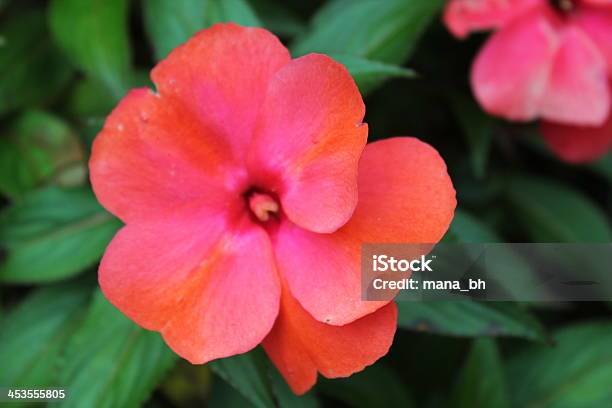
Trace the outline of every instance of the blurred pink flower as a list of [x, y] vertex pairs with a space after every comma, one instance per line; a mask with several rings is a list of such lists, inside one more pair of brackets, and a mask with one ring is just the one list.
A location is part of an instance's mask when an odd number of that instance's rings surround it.
[[575, 125], [567, 125], [544, 121], [540, 125], [542, 134], [550, 147], [559, 157], [566, 161], [574, 163], [579, 163], [593, 160], [598, 158], [608, 151], [612, 146], [612, 109], [606, 121], [603, 125], [594, 127]]
[[497, 29], [476, 58], [471, 75], [471, 83], [477, 99], [487, 112], [512, 120], [527, 121], [539, 118], [559, 123], [582, 126], [601, 126], [606, 121], [611, 105], [611, 92], [607, 85], [609, 77], [612, 73], [612, 0], [450, 0], [444, 15], [445, 23], [456, 36], [463, 37], [473, 30]]

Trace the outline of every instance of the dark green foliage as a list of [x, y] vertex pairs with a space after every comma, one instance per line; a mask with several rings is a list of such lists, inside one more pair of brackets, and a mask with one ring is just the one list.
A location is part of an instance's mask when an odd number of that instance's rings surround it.
[[101, 208], [90, 190], [85, 188], [67, 189], [50, 187], [40, 190], [35, 190], [0, 213], [0, 242], [7, 251], [6, 259], [0, 266], [0, 281], [16, 283], [39, 283], [64, 279], [74, 275], [95, 264], [121, 223]]

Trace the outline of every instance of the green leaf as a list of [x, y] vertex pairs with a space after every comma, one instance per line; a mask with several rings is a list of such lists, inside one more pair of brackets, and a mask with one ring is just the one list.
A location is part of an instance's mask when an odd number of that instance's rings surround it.
[[510, 402], [506, 384], [505, 375], [501, 359], [495, 342], [491, 339], [484, 338], [475, 340], [458, 380], [452, 396], [452, 406], [459, 408], [486, 408], [490, 407], [503, 408], [510, 408]]
[[28, 111], [17, 118], [9, 131], [8, 137], [0, 138], [0, 192], [12, 198], [20, 197], [26, 192], [48, 181], [53, 181], [57, 184], [68, 186], [83, 185], [86, 175], [86, 169], [83, 150], [79, 139], [65, 123], [57, 117], [41, 111]]
[[[210, 393], [214, 377], [212, 372], [208, 366], [192, 364], [185, 360], [179, 360], [178, 364], [171, 370], [158, 388], [159, 392], [163, 394], [165, 398], [171, 406], [179, 407], [194, 406], [197, 402], [202, 400], [204, 396]], [[224, 383], [220, 379], [218, 383]], [[214, 386], [211, 392], [215, 392]]]
[[0, 281], [15, 283], [34, 283], [54, 281], [72, 276], [92, 265], [100, 258], [107, 244], [120, 226], [120, 222], [102, 209], [89, 189], [83, 188], [65, 190], [53, 187], [34, 191], [25, 196], [23, 200], [16, 202], [0, 214], [0, 244], [8, 250], [8, 256], [0, 266]]
[[488, 243], [501, 242], [501, 237], [490, 227], [468, 213], [458, 208], [455, 212], [451, 225], [445, 239], [448, 242], [471, 243]]
[[49, 7], [49, 23], [56, 42], [74, 62], [78, 66], [90, 76], [100, 81], [106, 86], [116, 99], [120, 99], [128, 89], [132, 78], [128, 32], [128, 0], [52, 0]]
[[264, 26], [274, 33], [280, 36], [293, 37], [304, 33], [306, 29], [305, 23], [302, 20], [300, 15], [291, 10], [285, 2], [278, 0], [250, 0], [249, 2], [253, 7], [257, 15], [261, 17]]
[[211, 408], [251, 408], [255, 406], [251, 403], [224, 380], [217, 378], [213, 385], [209, 399], [207, 401], [207, 406]]
[[488, 159], [491, 148], [492, 137], [495, 123], [495, 119], [485, 113], [473, 99], [465, 95], [459, 94], [452, 94], [451, 101], [451, 107], [467, 140], [470, 147], [470, 161], [475, 177], [481, 180], [485, 175]]
[[206, 10], [205, 1], [199, 0], [184, 0], [180, 1], [166, 0], [144, 0], [142, 3], [145, 28], [154, 48], [156, 59], [160, 60], [166, 57], [170, 51], [187, 40], [196, 32], [206, 26]]
[[414, 406], [406, 386], [394, 372], [389, 368], [379, 363], [366, 368], [364, 371], [357, 373], [347, 378], [340, 378], [331, 380], [325, 379], [321, 379], [318, 389], [323, 393], [343, 402], [352, 407], [360, 408], [373, 407], [395, 407], [408, 408]]
[[254, 12], [245, 0], [143, 0], [143, 7], [145, 28], [153, 44], [157, 61], [165, 58], [171, 50], [188, 40], [196, 32], [218, 22], [233, 22], [247, 26], [262, 26]]
[[332, 54], [331, 57], [345, 66], [357, 84], [362, 94], [368, 93], [385, 80], [393, 78], [413, 78], [417, 75], [412, 70], [398, 66], [344, 54]]
[[104, 117], [93, 116], [86, 119], [84, 123], [81, 125], [80, 132], [81, 139], [83, 140], [87, 147], [87, 151], [91, 154], [91, 149], [94, 141], [96, 137], [102, 129], [105, 121]]
[[269, 407], [275, 407], [274, 398], [270, 382], [267, 373], [267, 369], [265, 357], [261, 349], [255, 349], [253, 351], [243, 354], [210, 362], [209, 365], [213, 371], [232, 386], [256, 407], [262, 408]]
[[310, 28], [304, 36], [291, 48], [296, 55], [302, 55], [312, 52], [331, 54], [340, 53], [393, 64], [401, 64], [411, 53], [422, 34], [444, 3], [442, 0], [389, 0], [385, 1], [371, 0], [336, 0], [327, 4], [315, 15]]
[[233, 22], [245, 26], [261, 26], [262, 24], [257, 16], [246, 0], [208, 0], [207, 9], [207, 13], [210, 25], [221, 22]]
[[554, 336], [556, 345], [552, 347], [533, 346], [517, 356], [508, 364], [507, 377], [511, 385], [510, 392], [515, 406], [526, 408], [544, 407], [551, 408], [607, 407], [612, 399], [612, 388], [609, 383], [612, 375], [612, 324], [608, 322], [575, 325], [559, 331]]
[[[88, 154], [91, 150], [91, 146], [96, 135], [101, 131], [106, 117], [112, 110], [115, 106], [116, 102], [113, 96], [107, 88], [97, 80], [89, 78], [84, 78], [75, 84], [68, 99], [66, 109], [66, 113], [74, 119], [77, 124], [78, 133], [86, 148]], [[143, 70], [136, 70], [132, 76], [131, 87], [151, 87], [152, 85], [147, 71]]]
[[[224, 381], [215, 381], [213, 388], [213, 395], [211, 403], [213, 406], [228, 407], [239, 407], [250, 406], [259, 407], [278, 406], [282, 408], [315, 408], [319, 406], [317, 399], [311, 391], [299, 397], [293, 393], [284, 379], [269, 360], [265, 357], [259, 348], [248, 353], [241, 355], [214, 361], [208, 364], [212, 369]], [[230, 384], [232, 388], [227, 387], [226, 384]]]
[[[463, 249], [472, 254], [472, 259], [477, 259], [481, 251], [491, 251], [496, 255], [489, 261], [487, 270], [496, 272], [489, 276], [515, 299], [544, 299], [549, 295], [542, 288], [532, 284], [536, 280], [537, 275], [528, 261], [524, 259], [510, 246], [505, 246], [503, 244], [492, 247], [487, 247], [479, 245], [465, 245]], [[500, 243], [504, 240], [490, 227], [465, 211], [457, 209], [450, 227], [444, 238], [444, 243], [479, 244]]]
[[0, 12], [1, 12], [8, 6], [11, 1], [12, 0], [0, 0]]
[[507, 196], [515, 208], [517, 221], [523, 223], [525, 228], [535, 242], [612, 242], [612, 234], [609, 223], [604, 213], [587, 198], [579, 192], [552, 180], [530, 176], [526, 177], [515, 177], [510, 180], [507, 187]]
[[144, 330], [128, 319], [105, 299], [101, 292], [97, 292], [83, 323], [67, 345], [59, 383], [68, 390], [69, 397], [59, 404], [63, 407], [137, 407], [146, 400], [166, 372], [177, 361], [177, 356], [167, 347], [158, 333]]
[[101, 116], [109, 114], [116, 104], [116, 102], [110, 90], [97, 80], [89, 78], [84, 78], [76, 83], [69, 97], [67, 109], [69, 115], [77, 117], [88, 117], [88, 118]]
[[0, 77], [0, 115], [27, 106], [40, 106], [52, 99], [66, 84], [72, 74], [72, 68], [50, 40], [46, 27], [44, 13], [36, 8], [5, 16], [0, 23], [0, 66], [2, 70]]
[[404, 302], [397, 303], [399, 313], [398, 324], [401, 328], [438, 334], [467, 337], [478, 336], [509, 336], [541, 341], [546, 340], [546, 335], [540, 323], [530, 314], [518, 305], [511, 303], [479, 302], [465, 299], [458, 301]]
[[612, 184], [612, 154], [609, 153], [597, 161], [588, 165], [591, 169], [607, 179]]
[[78, 323], [89, 295], [91, 286], [83, 283], [71, 283], [50, 286], [34, 291], [3, 319], [0, 334], [0, 359], [2, 366], [0, 373], [0, 384], [25, 387], [47, 387], [64, 385], [57, 382], [59, 371], [57, 364], [59, 354]]

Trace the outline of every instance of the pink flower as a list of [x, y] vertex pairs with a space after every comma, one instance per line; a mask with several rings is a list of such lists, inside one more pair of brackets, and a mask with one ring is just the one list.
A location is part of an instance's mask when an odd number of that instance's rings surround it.
[[444, 15], [445, 23], [456, 36], [462, 37], [472, 30], [493, 29], [497, 30], [486, 43], [474, 62], [471, 77], [472, 86], [477, 99], [486, 111], [510, 120], [525, 121], [541, 118], [547, 121], [574, 126], [599, 127], [605, 123], [611, 109], [611, 91], [607, 84], [612, 74], [612, 0], [450, 0]]
[[542, 122], [540, 126], [542, 134], [550, 147], [559, 157], [568, 162], [575, 163], [581, 163], [591, 161], [600, 157], [608, 151], [612, 146], [612, 112], [611, 110], [606, 121], [603, 125], [597, 127], [564, 125], [546, 121]]
[[278, 39], [264, 30], [221, 23], [199, 33], [174, 51], [151, 71], [157, 92], [144, 88], [131, 91], [112, 112], [94, 143], [90, 167], [92, 186], [102, 205], [126, 223], [107, 248], [99, 269], [99, 282], [105, 296], [127, 316], [146, 329], [158, 331], [175, 352], [195, 364], [245, 352], [261, 344], [296, 393], [303, 393], [316, 382], [317, 371], [328, 377], [346, 376], [374, 362], [388, 351], [397, 325], [395, 303], [360, 301], [360, 246], [362, 242], [437, 242], [448, 228], [456, 204], [454, 190], [443, 161], [433, 148], [412, 138], [394, 138], [366, 145], [367, 125], [362, 123], [365, 110], [359, 91], [345, 68], [324, 55], [312, 54], [292, 60]]

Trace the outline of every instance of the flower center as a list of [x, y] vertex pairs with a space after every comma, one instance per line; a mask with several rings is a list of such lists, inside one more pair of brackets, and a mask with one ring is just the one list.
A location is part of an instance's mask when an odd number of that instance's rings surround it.
[[549, 3], [553, 9], [559, 13], [563, 14], [567, 14], [571, 12], [575, 9], [576, 5], [576, 0], [549, 0]]
[[250, 211], [255, 218], [261, 222], [267, 222], [272, 217], [277, 218], [280, 210], [280, 206], [277, 200], [269, 194], [252, 189], [248, 191], [245, 195]]

